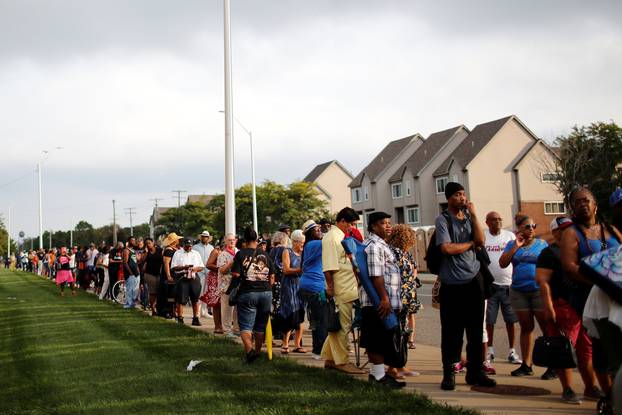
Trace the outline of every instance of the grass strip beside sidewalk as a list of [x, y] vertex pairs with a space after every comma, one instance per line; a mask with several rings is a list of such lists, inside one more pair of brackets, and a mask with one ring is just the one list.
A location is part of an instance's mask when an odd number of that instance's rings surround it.
[[[92, 295], [81, 292], [74, 298], [66, 290], [66, 297], [61, 298], [56, 287], [48, 281], [30, 274], [0, 270], [0, 414], [116, 414], [121, 413], [144, 414], [180, 413], [225, 414], [249, 413], [256, 414], [399, 414], [464, 414], [473, 412], [438, 405], [419, 395], [389, 391], [335, 372], [307, 367], [279, 358], [269, 362], [263, 357], [250, 366], [243, 362], [241, 346], [231, 341], [213, 336], [160, 319], [150, 317], [138, 310], [123, 310], [120, 306], [98, 300]], [[186, 366], [191, 359], [205, 361], [196, 371], [186, 372]]]

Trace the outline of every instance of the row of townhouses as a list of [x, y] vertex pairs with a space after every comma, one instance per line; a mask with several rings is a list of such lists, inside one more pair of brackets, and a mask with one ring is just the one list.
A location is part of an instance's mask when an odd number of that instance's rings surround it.
[[393, 215], [393, 223], [405, 223], [415, 227], [432, 226], [436, 217], [447, 206], [444, 191], [445, 184], [451, 180], [463, 184], [483, 221], [487, 212], [495, 210], [503, 216], [505, 227], [511, 228], [513, 215], [519, 210], [532, 216], [539, 225], [538, 233], [544, 237], [548, 232], [548, 224], [554, 216], [565, 213], [563, 197], [554, 186], [556, 175], [550, 168], [556, 164], [557, 156], [555, 150], [540, 139], [515, 115], [477, 125], [472, 131], [463, 125], [430, 134], [426, 139], [418, 134], [389, 142], [363, 170], [350, 181], [349, 186], [351, 198], [350, 204], [363, 217], [361, 227], [366, 228], [368, 215], [375, 211], [384, 211]]

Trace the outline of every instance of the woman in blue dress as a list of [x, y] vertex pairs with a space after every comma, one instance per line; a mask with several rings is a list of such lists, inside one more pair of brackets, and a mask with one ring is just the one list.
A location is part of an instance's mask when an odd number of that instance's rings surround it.
[[280, 306], [277, 312], [280, 323], [280, 328], [283, 334], [281, 352], [283, 355], [289, 353], [289, 341], [292, 331], [295, 331], [295, 344], [294, 353], [306, 353], [306, 351], [302, 346], [302, 338], [303, 330], [301, 325], [304, 320], [304, 305], [299, 296], [298, 293], [302, 271], [301, 257], [305, 240], [305, 236], [301, 230], [296, 230], [291, 234], [292, 248], [283, 248], [282, 255], [283, 276], [281, 283], [280, 302]]

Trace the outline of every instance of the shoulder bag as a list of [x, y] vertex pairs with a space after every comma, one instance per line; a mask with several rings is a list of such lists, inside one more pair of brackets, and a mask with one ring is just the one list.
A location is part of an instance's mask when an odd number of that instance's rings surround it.
[[570, 341], [566, 336], [561, 335], [559, 336], [541, 336], [536, 339], [533, 354], [533, 363], [538, 366], [554, 369], [577, 368], [577, 360], [575, 352]]

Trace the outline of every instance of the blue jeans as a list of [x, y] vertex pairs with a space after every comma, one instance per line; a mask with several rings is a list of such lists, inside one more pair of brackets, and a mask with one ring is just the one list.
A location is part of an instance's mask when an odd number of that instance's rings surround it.
[[314, 293], [303, 289], [299, 289], [298, 294], [303, 302], [306, 304], [310, 326], [310, 330], [312, 331], [312, 353], [319, 355], [327, 336], [326, 321], [326, 307], [327, 303], [321, 301], [319, 293]]
[[241, 332], [247, 332], [264, 333], [266, 327], [272, 304], [272, 291], [261, 291], [259, 292], [246, 292], [239, 294], [237, 304], [238, 322]]
[[124, 308], [133, 308], [135, 304], [135, 301], [138, 295], [139, 281], [139, 276], [128, 276], [125, 280], [125, 284], [126, 290], [125, 294], [126, 298], [126, 302]]

